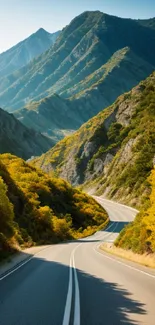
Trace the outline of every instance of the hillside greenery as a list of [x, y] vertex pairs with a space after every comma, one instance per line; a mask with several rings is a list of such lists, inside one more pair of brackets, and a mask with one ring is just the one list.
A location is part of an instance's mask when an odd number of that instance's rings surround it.
[[[0, 98], [2, 106], [13, 110], [23, 107], [26, 103], [53, 95], [55, 93], [67, 97], [78, 94], [81, 90], [81, 82], [83, 83], [82, 90], [86, 90], [85, 96], [89, 99], [86, 89], [89, 89], [88, 78], [92, 78], [92, 74], [96, 71], [93, 78], [94, 88], [97, 93], [93, 107], [102, 105], [100, 109], [110, 104], [122, 93], [129, 90], [152, 72], [155, 66], [155, 60], [154, 56], [155, 46], [154, 30], [145, 24], [139, 24], [139, 21], [111, 16], [98, 11], [91, 12], [87, 11], [72, 20], [70, 24], [64, 28], [54, 44], [48, 50], [38, 57], [36, 57], [27, 65], [4, 78], [0, 86]], [[104, 76], [102, 81], [104, 92], [96, 89], [95, 83], [101, 79], [98, 69], [101, 68]], [[108, 63], [105, 67], [105, 75], [103, 66]], [[125, 56], [121, 54], [126, 52]]]
[[56, 146], [40, 157], [35, 159], [33, 163], [49, 173], [55, 173], [56, 177], [60, 175], [74, 185], [83, 185], [84, 188], [93, 189], [99, 195], [105, 193], [110, 198], [114, 198], [139, 207], [144, 203], [149, 194], [149, 185], [147, 179], [153, 167], [153, 160], [155, 153], [155, 79], [155, 72], [148, 78], [142, 82], [130, 92], [125, 94], [118, 98], [114, 104], [97, 115], [86, 123], [75, 133], [59, 142]]
[[[3, 109], [14, 113], [16, 117], [26, 126], [51, 137], [54, 144], [67, 135], [76, 130], [84, 123], [114, 102], [118, 96], [130, 90], [142, 80], [151, 74], [155, 68], [155, 41], [154, 30], [148, 26], [154, 24], [148, 20], [143, 22], [130, 19], [124, 19], [108, 15], [98, 11], [92, 12], [85, 12], [72, 20], [70, 24], [64, 28], [55, 42], [50, 48], [39, 56], [35, 57], [30, 63], [3, 78], [0, 84], [0, 102]], [[41, 36], [47, 33], [41, 29], [38, 32]]]
[[155, 253], [155, 169], [154, 169], [151, 174], [148, 180], [151, 186], [151, 192], [148, 203], [148, 208], [139, 213], [136, 218], [134, 222], [130, 224], [126, 227], [124, 229], [120, 234], [115, 243], [116, 247], [121, 247], [126, 249], [130, 249], [137, 253], [143, 254], [144, 253]]
[[[142, 198], [141, 203], [145, 203], [145, 198], [149, 197], [148, 196], [149, 190], [149, 185], [147, 179], [153, 167], [153, 161], [155, 154], [155, 74], [154, 74], [145, 81], [141, 83], [141, 94], [134, 109], [132, 117], [131, 122], [127, 129], [121, 129], [118, 138], [115, 134], [115, 143], [112, 145], [119, 145], [120, 149], [117, 153], [113, 160], [108, 172], [106, 176], [107, 179], [104, 178], [104, 185], [100, 187], [99, 192], [103, 192], [101, 191], [110, 184], [112, 188], [110, 193], [109, 193], [111, 197], [116, 195], [118, 198], [122, 195], [125, 189], [127, 195], [138, 200], [139, 196]], [[129, 161], [121, 159], [124, 150], [130, 142], [132, 140], [131, 151], [131, 155]], [[122, 131], [124, 134], [124, 131], [128, 131], [126, 135], [123, 142], [122, 141]], [[119, 191], [119, 195], [117, 196], [118, 191]]]
[[0, 259], [6, 256], [20, 247], [28, 247], [37, 244], [48, 244], [69, 239], [78, 238], [89, 235], [101, 227], [104, 227], [108, 222], [108, 217], [104, 209], [90, 197], [79, 190], [73, 189], [67, 182], [60, 179], [51, 178], [40, 170], [33, 167], [28, 164], [23, 160], [10, 154], [0, 155]]
[[[28, 127], [49, 135], [53, 139], [55, 143], [64, 137], [64, 135], [68, 134], [79, 128], [82, 124], [113, 102], [118, 95], [129, 90], [135, 84], [153, 71], [153, 67], [150, 67], [133, 53], [127, 46], [113, 54], [105, 64], [72, 87], [68, 90], [66, 96], [64, 90], [61, 95], [54, 94], [38, 101], [32, 101], [25, 106], [25, 107], [14, 112], [15, 117], [21, 120], [22, 123]], [[108, 93], [112, 86], [113, 91]], [[136, 79], [134, 83], [135, 74], [136, 70]], [[131, 78], [131, 74], [134, 74], [133, 78]], [[71, 98], [63, 98], [67, 96]], [[63, 85], [66, 84], [63, 80]], [[52, 91], [57, 91], [57, 88]], [[116, 79], [117, 83], [113, 80]]]
[[50, 174], [60, 175], [75, 185], [79, 184], [86, 190], [90, 190], [99, 195], [103, 194], [110, 198], [138, 207], [141, 212], [137, 216], [135, 221], [123, 229], [115, 244], [119, 247], [132, 250], [137, 253], [155, 253], [155, 171], [153, 168], [155, 156], [155, 72], [152, 75], [142, 82], [130, 92], [123, 95], [111, 106], [103, 111], [83, 125], [75, 134], [64, 139], [53, 148], [45, 154], [33, 161], [33, 164], [40, 167]]

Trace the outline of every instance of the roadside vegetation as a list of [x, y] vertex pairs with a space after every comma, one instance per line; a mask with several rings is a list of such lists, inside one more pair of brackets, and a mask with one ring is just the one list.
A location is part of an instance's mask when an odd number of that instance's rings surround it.
[[29, 247], [38, 244], [49, 244], [70, 239], [75, 239], [90, 235], [98, 229], [105, 226], [108, 222], [108, 216], [104, 209], [92, 198], [78, 190], [72, 188], [67, 182], [60, 179], [51, 178], [40, 170], [29, 165], [25, 161], [10, 154], [0, 155], [0, 260], [10, 253], [21, 247]]
[[141, 211], [136, 218], [134, 222], [124, 229], [116, 242], [117, 247], [125, 248], [139, 254], [155, 252], [155, 172], [153, 168], [155, 156], [155, 73], [152, 73], [147, 79], [143, 81], [130, 92], [120, 96], [116, 102], [83, 125], [76, 133], [58, 143], [54, 148], [32, 162], [47, 171], [62, 176], [72, 182], [80, 184], [82, 188], [96, 191], [96, 195], [106, 194], [107, 197], [136, 207]]
[[142, 254], [146, 253], [150, 254], [151, 253], [155, 253], [155, 168], [152, 172], [150, 178], [149, 176], [149, 181], [151, 185], [151, 193], [149, 199], [147, 203], [147, 208], [146, 208], [138, 214], [134, 222], [130, 224], [126, 227], [123, 229], [115, 243], [116, 246], [119, 247], [130, 250], [134, 251], [133, 252]]
[[128, 250], [118, 247], [117, 247], [113, 244], [105, 243], [101, 245], [100, 248], [101, 249], [106, 252], [124, 259], [143, 265], [147, 267], [155, 268], [155, 253], [151, 254], [145, 253], [143, 254], [135, 253], [131, 250], [132, 249]]

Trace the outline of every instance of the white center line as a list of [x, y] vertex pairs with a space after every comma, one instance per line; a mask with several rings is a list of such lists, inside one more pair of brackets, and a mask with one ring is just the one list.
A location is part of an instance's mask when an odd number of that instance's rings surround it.
[[72, 324], [76, 325], [80, 325], [80, 298], [79, 285], [78, 281], [77, 272], [75, 265], [75, 261], [74, 256], [73, 254], [73, 265], [74, 271], [75, 287], [75, 299], [74, 314], [74, 323]]
[[[96, 239], [100, 239], [100, 237], [102, 241], [103, 240], [108, 237], [111, 236], [112, 233], [114, 233], [114, 231], [117, 227], [119, 223], [120, 222], [116, 222], [116, 225], [115, 222], [113, 222], [111, 226], [110, 226], [106, 229], [104, 230], [103, 234], [102, 234], [97, 237], [96, 238]], [[107, 233], [107, 229], [108, 231], [113, 225], [114, 227], [114, 229], [109, 233]]]
[[74, 316], [74, 325], [80, 325], [80, 301], [79, 286], [76, 268], [75, 266], [75, 262], [74, 255], [78, 247], [82, 245], [82, 243], [81, 243], [75, 247], [71, 254], [70, 261], [69, 280], [67, 296], [65, 308], [63, 321], [62, 325], [69, 325], [70, 321], [71, 313], [72, 302], [73, 288], [73, 277], [72, 273], [74, 269], [75, 292], [75, 297]]
[[64, 325], [69, 325], [70, 319], [71, 310], [72, 296], [73, 287], [72, 282], [72, 256], [71, 254], [70, 261], [69, 278], [68, 290], [66, 302], [64, 315], [63, 324]]

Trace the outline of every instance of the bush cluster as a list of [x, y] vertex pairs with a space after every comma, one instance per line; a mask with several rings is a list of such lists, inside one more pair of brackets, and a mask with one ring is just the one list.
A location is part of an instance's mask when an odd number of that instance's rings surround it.
[[101, 206], [92, 198], [78, 190], [71, 187], [66, 181], [59, 179], [51, 178], [40, 170], [31, 166], [23, 160], [9, 154], [0, 155], [0, 258], [4, 253], [4, 251], [11, 249], [13, 242], [17, 243], [21, 246], [30, 246], [36, 244], [41, 244], [57, 242], [63, 240], [80, 237], [90, 234], [100, 226], [105, 224], [108, 220], [108, 216]]

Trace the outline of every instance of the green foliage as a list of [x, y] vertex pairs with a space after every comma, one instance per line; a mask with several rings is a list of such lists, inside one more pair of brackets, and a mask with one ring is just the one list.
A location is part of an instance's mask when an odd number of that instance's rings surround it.
[[112, 140], [116, 142], [118, 141], [121, 129], [122, 129], [122, 125], [121, 124], [116, 122], [117, 123], [113, 123], [110, 127], [107, 133], [109, 140]]
[[14, 227], [13, 221], [14, 217], [13, 205], [11, 203], [7, 195], [7, 187], [2, 178], [0, 176], [0, 259], [3, 257], [7, 256], [7, 252], [10, 252], [11, 250], [11, 244], [10, 240], [13, 236], [15, 232]]
[[3, 181], [1, 177], [0, 178], [0, 232], [3, 232], [8, 237], [9, 237], [13, 234], [13, 230], [12, 223], [14, 217], [13, 206], [9, 200], [7, 196], [7, 188]]
[[149, 202], [149, 207], [144, 211], [138, 214], [134, 222], [127, 226], [120, 234], [118, 238], [115, 243], [116, 246], [121, 247], [127, 249], [132, 249], [134, 252], [142, 254], [147, 252], [148, 253], [154, 253], [155, 251], [155, 170], [153, 170], [151, 175], [149, 178], [150, 184], [151, 182], [152, 189]]
[[[61, 141], [53, 148], [44, 155], [35, 159], [33, 163], [47, 171], [56, 171], [56, 175], [61, 175], [75, 184], [78, 178], [78, 184], [87, 184], [87, 188], [97, 187], [97, 194], [102, 194], [108, 188], [108, 194], [109, 198], [120, 199], [129, 204], [137, 205], [138, 209], [144, 203], [148, 196], [150, 189], [147, 180], [153, 166], [153, 159], [155, 151], [155, 72], [142, 82], [130, 92], [119, 97], [117, 101], [111, 106], [101, 112], [82, 126], [77, 132]], [[98, 163], [102, 167], [96, 172], [95, 163], [98, 158]], [[74, 171], [70, 175], [70, 167]], [[106, 160], [106, 167], [104, 164]]]
[[138, 104], [134, 113], [134, 116], [131, 122], [130, 131], [125, 141], [127, 143], [131, 139], [138, 138], [132, 148], [133, 158], [134, 163], [127, 164], [121, 174], [116, 177], [115, 183], [116, 187], [121, 186], [129, 188], [136, 192], [142, 188], [143, 184], [147, 184], [146, 180], [150, 173], [153, 166], [153, 159], [155, 152], [155, 95], [154, 78], [148, 78], [147, 81], [142, 84], [144, 86], [142, 94]]
[[95, 231], [101, 224], [103, 225], [108, 219], [107, 215], [103, 208], [90, 197], [78, 190], [74, 189], [66, 182], [60, 179], [51, 178], [40, 170], [33, 167], [28, 164], [21, 159], [9, 154], [0, 155], [0, 224], [1, 242], [10, 239], [16, 242], [20, 245], [24, 245], [30, 246], [36, 243], [40, 244], [56, 242], [60, 240], [64, 240], [79, 237], [78, 229], [82, 227], [81, 235], [82, 237], [86, 228], [89, 227]]

